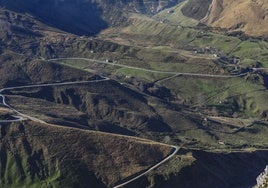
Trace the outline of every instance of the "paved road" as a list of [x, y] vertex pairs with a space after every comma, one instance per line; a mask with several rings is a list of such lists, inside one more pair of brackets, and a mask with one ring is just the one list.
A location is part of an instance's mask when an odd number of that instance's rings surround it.
[[46, 60], [51, 62], [55, 61], [68, 60], [80, 60], [89, 61], [101, 64], [111, 65], [123, 68], [126, 68], [134, 70], [139, 70], [153, 73], [164, 74], [168, 74], [180, 76], [190, 76], [205, 77], [222, 78], [231, 78], [244, 76], [248, 73], [246, 73], [235, 75], [220, 75], [208, 74], [192, 73], [188, 73], [169, 71], [162, 71], [154, 70], [143, 68], [135, 67], [121, 64], [115, 63], [111, 63], [103, 61], [93, 59], [83, 58], [54, 58], [56, 59], [52, 59]]
[[106, 77], [101, 77], [103, 78], [99, 80], [82, 81], [66, 82], [53, 83], [41, 84], [30, 85], [22, 86], [11, 87], [0, 89], [0, 93], [2, 93], [4, 91], [17, 89], [34, 88], [39, 87], [56, 86], [73, 85], [81, 84], [92, 83], [101, 82], [106, 81], [111, 79]]
[[[5, 100], [5, 96], [1, 94], [0, 93], [0, 97], [2, 98], [2, 104], [5, 106], [7, 106], [7, 104]], [[0, 92], [1, 93], [5, 90], [1, 89]]]
[[252, 68], [253, 71], [264, 70], [268, 70], [268, 68]]
[[133, 178], [132, 179], [125, 182], [114, 187], [115, 188], [119, 188], [124, 186], [134, 181], [147, 174], [161, 165], [167, 161], [171, 158], [179, 151], [179, 147], [177, 146], [170, 146], [175, 149], [174, 152], [167, 157], [163, 160], [152, 167], [148, 169], [148, 170], [141, 174]]

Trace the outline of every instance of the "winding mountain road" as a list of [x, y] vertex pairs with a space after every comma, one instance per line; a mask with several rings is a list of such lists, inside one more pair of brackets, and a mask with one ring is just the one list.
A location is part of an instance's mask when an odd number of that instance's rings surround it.
[[[82, 81], [68, 82], [56, 83], [38, 84], [32, 85], [20, 86], [4, 88], [0, 89], [0, 96], [2, 99], [2, 104], [17, 114], [17, 116], [13, 116], [13, 117], [18, 119], [10, 120], [0, 120], [0, 123], [8, 123], [24, 121], [24, 120], [29, 119], [36, 122], [49, 125], [47, 122], [20, 112], [12, 107], [8, 104], [6, 103], [6, 99], [4, 94], [2, 93], [5, 91], [19, 89], [34, 88], [38, 87], [55, 86], [73, 85], [91, 83], [101, 82], [106, 81], [111, 79], [103, 76], [102, 79], [98, 80], [88, 81]], [[128, 184], [134, 181], [147, 174], [161, 165], [167, 161], [171, 158], [178, 152], [179, 148], [178, 146], [168, 145], [169, 146], [173, 148], [174, 150], [171, 154], [158, 163], [153, 166], [144, 172], [133, 178], [129, 180], [114, 187], [114, 188], [118, 188]]]
[[[21, 86], [9, 87], [0, 89], [0, 96], [2, 99], [2, 104], [17, 114], [17, 116], [12, 116], [17, 119], [11, 120], [0, 120], [0, 123], [4, 123], [17, 122], [23, 121], [27, 119], [44, 124], [51, 125], [46, 122], [37, 118], [22, 113], [12, 107], [8, 104], [7, 104], [5, 96], [3, 93], [5, 91], [19, 89], [33, 88], [40, 87], [55, 86], [74, 85], [92, 83], [103, 82], [111, 79], [106, 77], [101, 77], [101, 79], [99, 80], [82, 81], [66, 82], [53, 83], [39, 84]], [[108, 62], [91, 59], [85, 58], [54, 58], [56, 59], [52, 59], [46, 60], [52, 62], [52, 61], [69, 60], [82, 60], [89, 61], [101, 64], [111, 65], [119, 67], [131, 69], [135, 70], [139, 70], [153, 73], [166, 74], [170, 74], [171, 76], [165, 79], [170, 79], [174, 77], [183, 75], [184, 76], [189, 76], [208, 77], [223, 78], [227, 78], [240, 77], [246, 75], [247, 73], [240, 74], [236, 75], [214, 75], [210, 74], [188, 73], [182, 73], [178, 72], [166, 71], [150, 70], [150, 69], [134, 67], [126, 65], [111, 63]], [[135, 181], [136, 180], [152, 171], [158, 167], [172, 158], [179, 151], [180, 147], [172, 145], [168, 145], [174, 149], [174, 150], [171, 154], [158, 163], [151, 167], [147, 170], [131, 179], [117, 185], [112, 188], [119, 188], [124, 186]], [[252, 71], [262, 70], [266, 68], [253, 68]]]

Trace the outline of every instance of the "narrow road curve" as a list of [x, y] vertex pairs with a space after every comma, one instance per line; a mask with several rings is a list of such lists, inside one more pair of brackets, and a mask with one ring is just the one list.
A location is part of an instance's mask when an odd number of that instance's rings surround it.
[[124, 68], [126, 68], [134, 70], [139, 70], [153, 73], [164, 74], [168, 74], [180, 76], [190, 76], [205, 77], [222, 78], [231, 78], [244, 76], [248, 73], [244, 73], [236, 75], [219, 75], [209, 74], [191, 73], [176, 72], [170, 71], [162, 71], [154, 70], [143, 68], [135, 67], [121, 64], [115, 63], [111, 63], [103, 61], [93, 59], [83, 58], [57, 58], [53, 59], [50, 59], [46, 61], [52, 62], [64, 60], [81, 60], [94, 62], [96, 63], [110, 65], [119, 67]]
[[163, 160], [152, 167], [148, 169], [148, 170], [143, 173], [142, 173], [139, 175], [123, 183], [113, 187], [114, 188], [119, 188], [124, 186], [134, 181], [147, 174], [161, 165], [170, 159], [178, 152], [180, 148], [177, 146], [175, 146], [171, 145], [171, 147], [175, 149], [174, 152], [167, 157]]

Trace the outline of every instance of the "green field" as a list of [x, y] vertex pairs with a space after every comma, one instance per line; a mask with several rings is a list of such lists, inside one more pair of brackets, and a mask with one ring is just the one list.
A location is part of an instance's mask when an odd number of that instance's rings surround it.
[[197, 25], [198, 23], [198, 21], [194, 19], [192, 19], [188, 17], [184, 16], [181, 9], [188, 3], [188, 0], [181, 3], [176, 6], [169, 9], [166, 9], [163, 11], [154, 16], [155, 19], [160, 20], [164, 20], [169, 22], [169, 23], [173, 25], [177, 25], [179, 27], [193, 27]]

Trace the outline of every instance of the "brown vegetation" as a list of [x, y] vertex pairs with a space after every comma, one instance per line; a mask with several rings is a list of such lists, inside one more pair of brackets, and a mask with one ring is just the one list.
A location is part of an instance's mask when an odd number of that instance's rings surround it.
[[[88, 131], [71, 128], [52, 125], [44, 125], [34, 122], [29, 121], [21, 123], [13, 123], [9, 126], [1, 125], [1, 139], [0, 144], [1, 156], [0, 160], [4, 171], [10, 170], [6, 165], [9, 153], [14, 156], [28, 161], [25, 167], [18, 160], [16, 163], [19, 168], [33, 169], [29, 171], [38, 177], [38, 181], [45, 180], [56, 171], [60, 171], [60, 176], [55, 181], [60, 183], [60, 185], [70, 187], [74, 185], [78, 185], [78, 187], [88, 187], [87, 182], [94, 183], [97, 188], [103, 183], [108, 187], [127, 177], [146, 169], [160, 161], [164, 158], [171, 152], [172, 148], [158, 143], [142, 139], [114, 135], [98, 132]], [[22, 182], [25, 178], [22, 172], [19, 174]]]
[[229, 29], [233, 31], [244, 31], [246, 34], [254, 36], [264, 36], [262, 35], [268, 36], [268, 2], [264, 0], [238, 0], [234, 1], [226, 0], [215, 0], [210, 14], [206, 23], [214, 27], [218, 27], [225, 28]]

